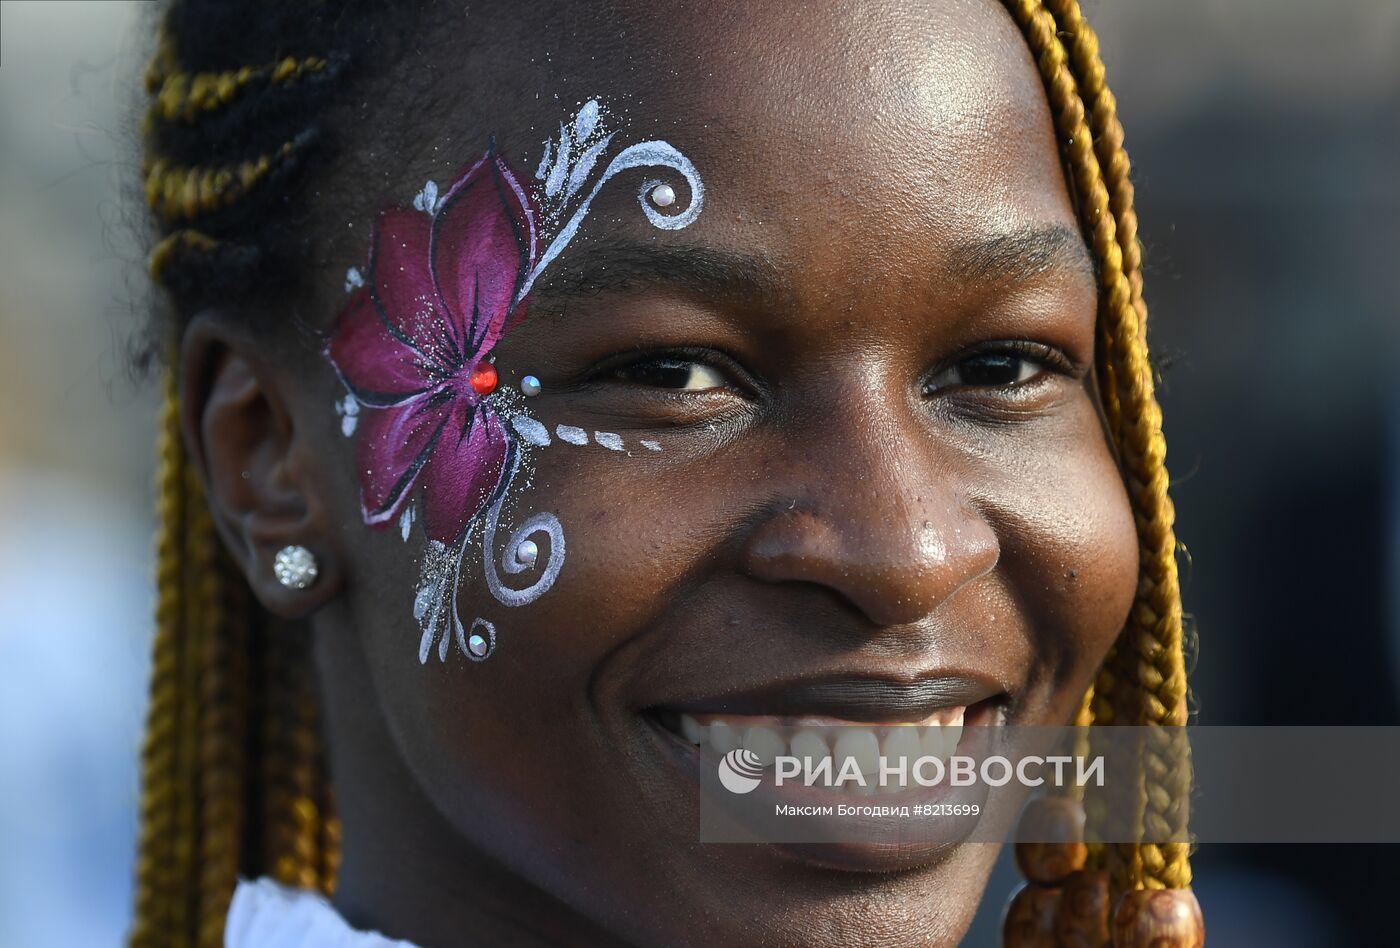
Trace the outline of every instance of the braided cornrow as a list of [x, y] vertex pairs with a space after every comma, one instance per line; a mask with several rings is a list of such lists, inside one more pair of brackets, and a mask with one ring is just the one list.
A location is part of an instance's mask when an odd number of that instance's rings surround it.
[[193, 121], [226, 106], [238, 96], [257, 86], [273, 86], [283, 83], [295, 83], [309, 76], [323, 72], [329, 63], [326, 58], [313, 56], [300, 59], [289, 56], [274, 64], [261, 67], [243, 67], [237, 70], [190, 75], [182, 72], [166, 76], [155, 98], [151, 116], [167, 121]]
[[157, 230], [150, 261], [150, 275], [168, 294], [176, 320], [215, 300], [226, 305], [257, 302], [282, 294], [302, 272], [312, 239], [303, 222], [303, 182], [309, 157], [331, 144], [326, 131], [327, 114], [335, 96], [344, 92], [346, 68], [372, 46], [383, 18], [374, 15], [384, 4], [369, 0], [327, 4], [295, 0], [285, 3], [226, 0], [172, 0], [159, 26], [157, 46], [144, 78], [152, 102], [145, 116], [144, 192]]

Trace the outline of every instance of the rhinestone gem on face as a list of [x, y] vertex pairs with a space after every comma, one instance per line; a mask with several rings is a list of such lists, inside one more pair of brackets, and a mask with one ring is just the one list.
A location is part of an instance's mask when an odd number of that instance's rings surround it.
[[653, 203], [659, 207], [668, 207], [675, 203], [676, 197], [674, 190], [671, 186], [665, 184], [661, 184], [654, 187], [650, 193], [650, 197]]
[[470, 376], [470, 385], [478, 395], [489, 395], [498, 385], [498, 374], [496, 368], [490, 363], [483, 362], [474, 367]]
[[288, 545], [276, 552], [273, 565], [274, 575], [283, 586], [293, 589], [305, 589], [314, 582], [318, 574], [318, 568], [314, 555], [305, 547], [298, 545]]
[[477, 657], [484, 657], [488, 651], [489, 643], [484, 637], [479, 634], [472, 634], [468, 639], [467, 645], [470, 652]]
[[532, 397], [538, 395], [541, 390], [541, 384], [538, 378], [532, 375], [527, 375], [522, 378], [520, 388], [523, 394], [528, 397]]
[[518, 546], [516, 550], [515, 555], [517, 562], [525, 566], [529, 566], [534, 564], [538, 556], [538, 546], [534, 541], [528, 540], [524, 540]]

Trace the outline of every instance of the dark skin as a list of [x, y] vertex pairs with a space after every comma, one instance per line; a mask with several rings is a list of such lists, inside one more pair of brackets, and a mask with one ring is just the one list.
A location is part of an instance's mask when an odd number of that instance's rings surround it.
[[[829, 4], [794, 17], [781, 3], [658, 5], [547, 19], [525, 11], [471, 13], [476, 46], [465, 60], [440, 47], [412, 60], [418, 75], [432, 62], [432, 120], [387, 108], [357, 150], [377, 170], [328, 169], [328, 196], [367, 179], [376, 195], [326, 204], [328, 269], [309, 308], [327, 329], [344, 298], [338, 275], [361, 260], [375, 213], [480, 154], [490, 133], [517, 168], [533, 170], [543, 136], [592, 94], [614, 108], [623, 141], [665, 138], [692, 159], [707, 184], [705, 211], [683, 232], [658, 232], [637, 212], [633, 179], [605, 189], [581, 235], [533, 295], [530, 315], [495, 348], [503, 386], [534, 373], [545, 389], [530, 405], [539, 419], [661, 442], [654, 455], [554, 446], [536, 453], [533, 482], [516, 490], [516, 524], [536, 510], [554, 511], [568, 532], [568, 559], [552, 591], [517, 610], [497, 605], [475, 571], [462, 579], [459, 610], [495, 621], [501, 644], [487, 663], [420, 661], [412, 604], [423, 542], [363, 525], [353, 449], [330, 406], [344, 391], [313, 345], [270, 346], [215, 311], [198, 316], [185, 338], [186, 430], [224, 537], [269, 610], [311, 618], [345, 835], [337, 905], [352, 923], [423, 944], [956, 944], [976, 908], [997, 850], [982, 844], [873, 869], [765, 847], [699, 844], [695, 781], [654, 716], [657, 708], [718, 706], [726, 696], [782, 682], [864, 678], [898, 690], [943, 678], [974, 682], [1015, 723], [1066, 723], [1129, 611], [1137, 570], [1135, 529], [1092, 386], [1096, 287], [1057, 153], [1045, 94], [1018, 30], [996, 2]], [[323, 575], [306, 591], [283, 590], [272, 577], [272, 554], [287, 542], [311, 548]], [[391, 164], [369, 154], [388, 141], [414, 142]], [[463, 13], [436, 10], [449, 34]]]

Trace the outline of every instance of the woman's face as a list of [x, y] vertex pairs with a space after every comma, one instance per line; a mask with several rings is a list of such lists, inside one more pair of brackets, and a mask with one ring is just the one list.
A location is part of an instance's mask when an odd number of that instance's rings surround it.
[[[286, 380], [308, 477], [335, 515], [319, 547], [337, 560], [341, 596], [315, 620], [346, 838], [341, 898], [349, 912], [406, 936], [449, 941], [463, 930], [582, 931], [589, 920], [638, 944], [953, 942], [971, 917], [996, 851], [965, 844], [929, 863], [865, 853], [843, 863], [765, 846], [700, 845], [693, 749], [675, 733], [677, 713], [819, 715], [875, 724], [920, 720], [967, 704], [1017, 723], [1066, 723], [1129, 611], [1137, 569], [1134, 527], [1092, 390], [1096, 295], [1091, 260], [1079, 235], [1041, 83], [1016, 26], [996, 2], [957, 3], [652, 5], [524, 29], [459, 13], [446, 29], [477, 30], [467, 66], [443, 43], [412, 68], [434, 85], [399, 168], [382, 154], [399, 133], [379, 130], [383, 204], [350, 211], [340, 267], [361, 264], [374, 214], [483, 153], [488, 137], [527, 181], [550, 134], [592, 96], [608, 107], [619, 145], [662, 138], [691, 159], [705, 183], [704, 212], [685, 230], [655, 229], [636, 208], [637, 180], [603, 189], [578, 235], [531, 292], [527, 314], [493, 349], [502, 391], [533, 374], [542, 386], [527, 408], [552, 433], [562, 424], [591, 433], [587, 443], [532, 448], [502, 507], [502, 537], [540, 511], [556, 516], [565, 534], [561, 567], [551, 590], [526, 606], [504, 606], [482, 580], [480, 529], [465, 557], [456, 606], [495, 624], [496, 649], [486, 661], [421, 659], [414, 606], [427, 539], [364, 525], [355, 449], [330, 406], [345, 393], [328, 364]], [[625, 450], [606, 448], [591, 432], [616, 433]], [[328, 313], [344, 304], [339, 285], [325, 294]]]

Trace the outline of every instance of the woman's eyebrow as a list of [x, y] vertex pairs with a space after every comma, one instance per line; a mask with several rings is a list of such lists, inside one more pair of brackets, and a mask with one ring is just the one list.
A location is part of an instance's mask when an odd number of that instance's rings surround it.
[[696, 245], [678, 245], [636, 241], [623, 238], [606, 238], [578, 248], [570, 263], [557, 262], [554, 272], [543, 277], [531, 292], [532, 302], [547, 312], [580, 297], [654, 286], [672, 287], [707, 296], [740, 299], [776, 307], [792, 297], [791, 291], [776, 265], [765, 256]]
[[1095, 278], [1095, 265], [1082, 236], [1077, 230], [1062, 224], [1030, 224], [999, 234], [977, 238], [954, 247], [947, 256], [947, 266], [950, 273], [963, 280], [987, 283], [1024, 282], [1053, 271], [1062, 270]]

